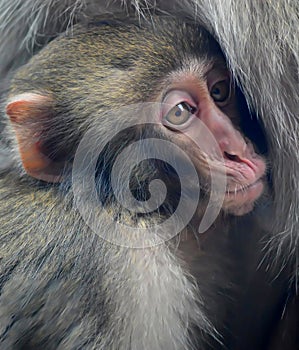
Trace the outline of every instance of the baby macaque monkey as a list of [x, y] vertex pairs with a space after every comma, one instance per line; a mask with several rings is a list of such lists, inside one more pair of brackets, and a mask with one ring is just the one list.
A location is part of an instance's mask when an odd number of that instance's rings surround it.
[[[241, 114], [234, 86], [219, 46], [205, 30], [198, 26], [171, 19], [155, 18], [152, 23], [127, 23], [103, 21], [77, 27], [53, 41], [15, 74], [12, 81], [6, 107], [7, 123], [6, 132], [15, 164], [0, 176], [0, 240], [0, 349], [7, 349], [176, 349], [198, 349], [221, 348], [226, 342], [225, 333], [228, 326], [227, 315], [232, 309], [235, 284], [233, 244], [229, 235], [233, 216], [240, 216], [251, 212], [264, 191], [266, 167], [265, 160], [241, 130]], [[161, 153], [161, 158], [152, 156], [136, 165], [130, 175], [130, 191], [141, 206], [151, 198], [151, 181], [162, 179], [167, 188], [164, 202], [152, 212], [136, 212], [119, 204], [113, 189], [112, 170], [119, 155], [130, 145], [154, 139], [149, 147], [153, 154]], [[95, 163], [94, 181], [97, 201], [93, 212], [87, 211], [96, 223], [96, 232], [77, 206], [73, 180], [82, 179], [83, 191], [86, 183], [84, 169], [91, 162]], [[222, 211], [205, 233], [199, 234], [197, 230], [212, 192], [212, 185], [224, 184], [224, 191], [218, 195]], [[183, 212], [189, 212], [188, 203], [194, 202], [193, 193], [202, 188], [196, 208], [177, 236], [169, 240], [177, 230], [172, 222], [159, 230], [160, 223], [176, 214], [176, 222], [185, 221], [175, 212], [180, 205], [180, 195], [184, 186], [188, 188]], [[188, 155], [198, 175], [199, 183], [191, 179], [183, 183], [175, 164], [186, 170], [186, 180], [190, 174], [184, 166], [187, 161], [177, 149]], [[143, 250], [130, 229], [133, 228], [143, 228], [162, 239], [158, 245], [148, 244], [152, 237], [145, 237], [145, 246]], [[93, 150], [81, 145], [86, 138], [95, 147], [104, 140], [105, 146], [94, 157]], [[161, 140], [176, 145], [171, 155], [154, 140]], [[124, 185], [121, 181], [117, 188], [121, 196]], [[81, 194], [88, 208], [90, 197]], [[174, 161], [170, 165], [162, 161], [166, 157]], [[137, 155], [128, 153], [127, 163]], [[115, 244], [120, 236], [126, 244]]]

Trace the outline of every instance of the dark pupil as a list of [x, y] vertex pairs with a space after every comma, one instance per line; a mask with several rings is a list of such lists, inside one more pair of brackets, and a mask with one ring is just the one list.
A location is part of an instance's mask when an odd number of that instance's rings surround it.
[[183, 103], [179, 103], [176, 107], [176, 110], [174, 114], [175, 116], [179, 118], [185, 115], [186, 117], [190, 112], [191, 107], [186, 103], [182, 102]]
[[[179, 109], [175, 112], [175, 116], [180, 117], [182, 113], [183, 112]], [[179, 108], [179, 107], [178, 106], [178, 108]]]
[[196, 108], [191, 106], [187, 103], [185, 102], [181, 102], [171, 109], [165, 117], [165, 121], [166, 120], [170, 123], [178, 126], [184, 124], [190, 117], [190, 116], [196, 112]]
[[226, 100], [229, 96], [229, 87], [226, 81], [221, 81], [223, 82], [218, 82], [215, 86], [211, 91], [211, 95], [216, 102], [222, 102]]

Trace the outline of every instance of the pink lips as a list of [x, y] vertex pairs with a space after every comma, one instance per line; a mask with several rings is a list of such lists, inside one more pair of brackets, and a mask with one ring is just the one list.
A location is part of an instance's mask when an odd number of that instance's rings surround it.
[[229, 189], [225, 192], [230, 195], [235, 195], [240, 192], [240, 193], [244, 193], [248, 191], [252, 191], [261, 186], [263, 186], [262, 181], [263, 180], [259, 179], [258, 180], [251, 184], [244, 186], [236, 186], [235, 189]]

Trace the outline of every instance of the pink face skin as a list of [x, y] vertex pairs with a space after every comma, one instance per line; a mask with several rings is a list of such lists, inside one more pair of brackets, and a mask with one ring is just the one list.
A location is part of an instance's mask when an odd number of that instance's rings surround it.
[[[171, 132], [173, 137], [176, 137], [180, 144], [184, 143], [194, 162], [198, 164], [199, 172], [207, 175], [207, 168], [203, 161], [202, 153], [214, 162], [215, 166], [212, 170], [227, 175], [227, 185], [223, 209], [228, 212], [235, 215], [244, 215], [252, 210], [255, 202], [263, 192], [264, 186], [263, 178], [266, 171], [266, 165], [264, 159], [256, 153], [251, 142], [242, 135], [238, 128], [240, 117], [234, 91], [228, 71], [222, 68], [212, 68], [204, 74], [197, 75], [192, 72], [183, 72], [175, 76], [164, 96], [162, 110], [160, 116], [160, 121], [166, 129], [166, 133]], [[186, 133], [194, 140], [199, 137], [204, 137], [197, 128], [196, 118], [201, 120], [210, 131], [218, 145], [218, 154], [208, 146], [198, 152], [192, 144], [186, 145]], [[225, 162], [219, 166], [221, 157]], [[219, 156], [219, 149], [222, 154]]]

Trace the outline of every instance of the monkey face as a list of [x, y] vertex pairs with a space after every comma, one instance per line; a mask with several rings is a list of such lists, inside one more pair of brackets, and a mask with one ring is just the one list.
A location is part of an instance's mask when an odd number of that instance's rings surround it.
[[[54, 41], [17, 74], [12, 91], [12, 99], [6, 109], [16, 134], [23, 166], [29, 175], [47, 182], [63, 182], [65, 169], [72, 164], [77, 147], [88, 128], [94, 128], [98, 139], [105, 139], [109, 133], [128, 120], [132, 125], [140, 119], [137, 112], [116, 115], [110, 112], [127, 104], [141, 104], [151, 102], [159, 106], [159, 112], [149, 116], [145, 125], [121, 133], [107, 153], [101, 153], [97, 171], [107, 173], [116, 157], [131, 142], [147, 135], [170, 140], [185, 152], [191, 160], [205, 188], [206, 194], [211, 193], [210, 174], [219, 179], [213, 183], [226, 181], [223, 209], [231, 214], [240, 215], [250, 212], [263, 191], [263, 178], [266, 168], [264, 159], [256, 153], [252, 144], [242, 133], [239, 126], [241, 118], [234, 87], [219, 46], [205, 30], [196, 26], [183, 24], [179, 31], [180, 41], [164, 23], [157, 22], [155, 27], [138, 28], [134, 25], [118, 26], [111, 28], [96, 27], [78, 28], [70, 36], [66, 35]], [[135, 173], [136, 185], [131, 192], [144, 194], [144, 190], [139, 190], [138, 184], [151, 182], [152, 176], [164, 178], [170, 185], [169, 206], [173, 205], [176, 194], [181, 188], [172, 176], [173, 172], [156, 160]], [[120, 43], [118, 36], [126, 37], [129, 33], [135, 36], [134, 44]], [[148, 123], [152, 123], [156, 126], [148, 132]], [[180, 157], [175, 152], [171, 155], [178, 162]], [[190, 182], [190, 187], [199, 185]], [[106, 183], [102, 187], [111, 189]], [[149, 174], [149, 180], [143, 180]], [[101, 175], [99, 179], [108, 178]], [[26, 133], [22, 127], [26, 125]]]
[[[263, 157], [257, 154], [251, 141], [242, 134], [239, 126], [241, 117], [239, 111], [234, 86], [231, 80], [230, 75], [223, 62], [217, 62], [214, 66], [197, 61], [193, 63], [188, 69], [171, 75], [168, 81], [167, 89], [162, 98], [163, 104], [160, 115], [160, 122], [165, 128], [164, 132], [177, 143], [188, 152], [202, 178], [208, 178], [211, 171], [215, 172], [217, 177], [226, 176], [226, 189], [223, 207], [225, 211], [237, 215], [244, 215], [253, 209], [254, 203], [260, 196], [264, 189], [264, 178], [266, 170], [266, 165]], [[192, 140], [200, 141], [200, 146], [196, 147]], [[201, 127], [203, 123], [211, 134], [207, 135], [207, 131]], [[211, 136], [216, 142], [210, 141]]]

